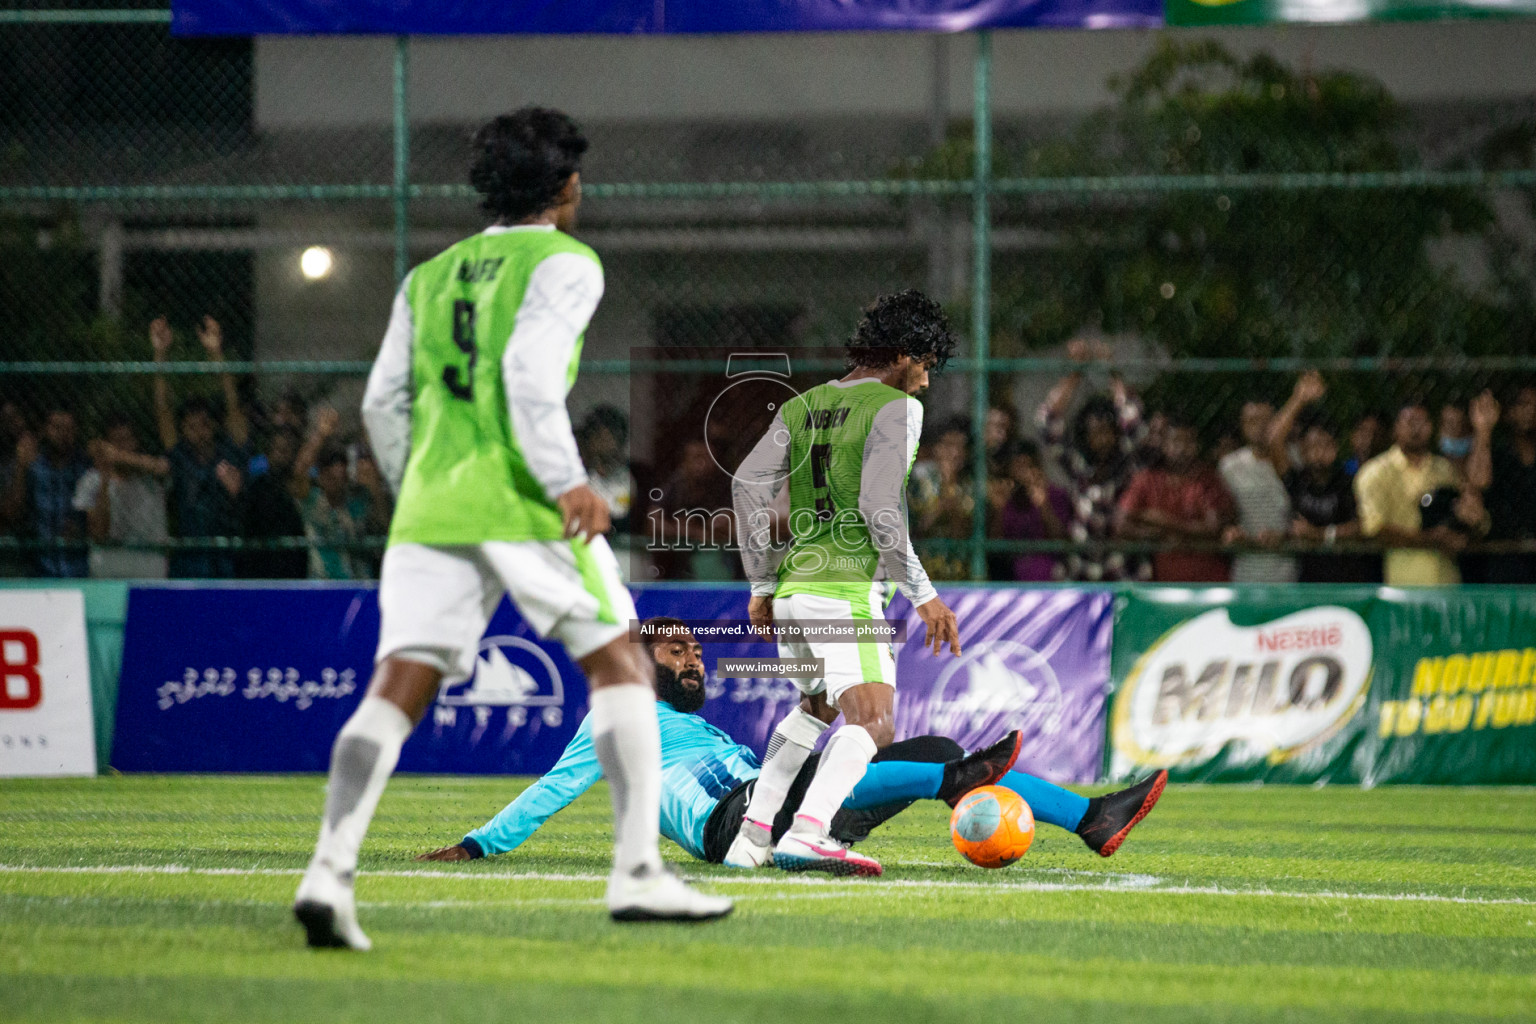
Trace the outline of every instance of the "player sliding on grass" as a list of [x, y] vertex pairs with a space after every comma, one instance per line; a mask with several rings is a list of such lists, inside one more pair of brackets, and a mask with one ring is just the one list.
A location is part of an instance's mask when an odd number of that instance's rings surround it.
[[603, 273], [594, 251], [568, 235], [580, 198], [579, 161], [588, 144], [572, 121], [556, 111], [529, 108], [495, 119], [476, 134], [470, 178], [495, 224], [414, 269], [401, 288], [363, 400], [363, 417], [381, 468], [398, 497], [380, 582], [381, 627], [376, 670], [366, 696], [335, 741], [321, 835], [293, 907], [312, 946], [370, 947], [355, 917], [353, 886], [359, 847], [404, 742], [446, 680], [469, 675], [486, 622], [505, 591], [537, 632], [560, 640], [585, 673], [591, 688], [590, 744], [612, 788], [615, 846], [606, 902], [615, 920], [703, 920], [730, 912], [730, 900], [698, 894], [664, 869], [659, 854], [660, 746], [650, 673], [627, 632], [635, 610], [603, 534], [610, 526], [607, 506], [588, 484], [565, 405], [589, 322], [603, 293]]
[[[748, 613], [753, 625], [766, 626], [776, 621], [833, 620], [883, 622], [884, 580], [895, 584], [914, 606], [936, 655], [947, 642], [953, 655], [962, 651], [955, 615], [936, 594], [909, 541], [904, 488], [922, 432], [922, 405], [914, 398], [951, 356], [956, 343], [940, 306], [915, 290], [880, 297], [865, 310], [846, 348], [849, 373], [787, 400], [734, 476], [733, 500], [742, 535], [741, 556], [752, 591]], [[894, 739], [895, 662], [890, 644], [790, 640], [779, 643], [783, 657], [823, 660], [823, 678], [794, 680], [807, 697], [776, 729], [769, 744], [761, 777], [725, 863], [752, 868], [769, 860], [785, 870], [821, 870], [839, 874], [879, 875], [879, 863], [832, 840], [831, 818], [860, 781], [873, 756]], [[772, 827], [816, 740], [841, 711], [845, 723], [830, 739], [790, 829], [779, 839]], [[788, 479], [790, 549], [774, 573], [770, 548], [775, 532], [775, 498]]]
[[[831, 821], [830, 833], [839, 843], [859, 843], [874, 829], [920, 799], [941, 799], [953, 806], [966, 793], [982, 785], [999, 784], [1016, 791], [1029, 803], [1037, 819], [1077, 832], [1091, 848], [1108, 857], [1157, 800], [1164, 773], [1127, 790], [1091, 800], [1024, 773], [1010, 770], [1018, 753], [1020, 734], [1015, 730], [990, 747], [967, 756], [953, 740], [928, 735], [894, 743], [882, 750]], [[653, 666], [663, 753], [661, 832], [698, 859], [719, 864], [738, 830], [761, 771], [754, 753], [696, 715], [705, 702], [702, 649], [681, 620], [657, 618], [646, 621], [647, 635], [661, 638], [647, 644]], [[555, 766], [486, 824], [469, 833], [462, 841], [417, 858], [435, 861], [461, 861], [504, 853], [517, 848], [551, 817], [591, 787], [604, 773], [594, 754], [589, 715]], [[807, 757], [771, 827], [776, 836], [786, 832], [816, 769], [816, 754]]]

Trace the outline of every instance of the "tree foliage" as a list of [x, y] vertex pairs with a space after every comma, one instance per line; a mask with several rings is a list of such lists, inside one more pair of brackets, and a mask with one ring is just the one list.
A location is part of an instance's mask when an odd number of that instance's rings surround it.
[[[1174, 357], [1410, 355], [1507, 350], [1493, 327], [1507, 315], [1454, 267], [1457, 239], [1488, 230], [1493, 217], [1485, 195], [1465, 188], [1283, 187], [1151, 189], [1076, 193], [1009, 203], [1004, 215], [1048, 232], [1058, 243], [1046, 251], [998, 261], [996, 331], [1022, 349], [1053, 344], [1084, 328], [1140, 335]], [[1214, 42], [1163, 42], [1142, 66], [1112, 84], [1118, 102], [1088, 118], [1069, 139], [1026, 150], [1018, 167], [1026, 176], [1201, 175], [1266, 175], [1408, 171], [1418, 167], [1417, 153], [1403, 140], [1406, 113], [1380, 83], [1350, 72], [1297, 70], [1264, 53], [1240, 60]], [[1433, 258], [1435, 243], [1452, 253], [1450, 260]]]

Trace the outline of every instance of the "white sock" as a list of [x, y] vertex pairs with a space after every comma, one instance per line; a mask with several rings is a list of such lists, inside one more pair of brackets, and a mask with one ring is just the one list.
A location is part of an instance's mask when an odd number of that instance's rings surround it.
[[770, 739], [760, 774], [754, 785], [753, 793], [744, 817], [744, 825], [749, 822], [771, 829], [790, 788], [820, 736], [829, 726], [797, 707], [777, 725]]
[[653, 689], [640, 684], [622, 684], [593, 690], [591, 697], [592, 732], [598, 760], [609, 783], [613, 806], [615, 839], [614, 871], [632, 871], [640, 866], [659, 868], [661, 863], [658, 844], [661, 774], [660, 742]]
[[401, 748], [414, 726], [402, 709], [382, 698], [366, 697], [345, 724], [333, 745], [325, 810], [319, 838], [311, 865], [322, 864], [343, 877], [355, 873], [359, 849], [385, 787], [398, 761]]
[[800, 832], [812, 828], [824, 835], [834, 815], [865, 774], [870, 760], [879, 750], [868, 732], [859, 725], [843, 725], [833, 736], [823, 752], [816, 774], [797, 811], [794, 829]]

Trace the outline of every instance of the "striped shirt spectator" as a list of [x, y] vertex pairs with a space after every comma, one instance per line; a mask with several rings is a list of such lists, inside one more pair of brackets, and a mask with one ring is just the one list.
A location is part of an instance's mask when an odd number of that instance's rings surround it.
[[[1287, 489], [1272, 464], [1257, 454], [1252, 447], [1245, 447], [1224, 457], [1219, 466], [1220, 477], [1235, 503], [1238, 519], [1237, 532], [1230, 540], [1245, 538], [1264, 543], [1276, 543], [1285, 538], [1291, 525], [1292, 505]], [[1286, 555], [1263, 552], [1245, 552], [1234, 556], [1232, 564], [1232, 582], [1294, 583], [1299, 576], [1295, 559]]]
[[1037, 412], [1037, 423], [1047, 458], [1056, 465], [1068, 482], [1071, 510], [1068, 537], [1085, 548], [1070, 553], [1063, 562], [1066, 579], [1083, 581], [1148, 579], [1150, 571], [1146, 561], [1096, 546], [1113, 540], [1119, 501], [1140, 466], [1139, 457], [1147, 432], [1141, 404], [1119, 377], [1112, 378], [1110, 396], [1097, 395], [1089, 399], [1068, 423], [1067, 410], [1080, 386], [1083, 374], [1073, 373], [1058, 383]]

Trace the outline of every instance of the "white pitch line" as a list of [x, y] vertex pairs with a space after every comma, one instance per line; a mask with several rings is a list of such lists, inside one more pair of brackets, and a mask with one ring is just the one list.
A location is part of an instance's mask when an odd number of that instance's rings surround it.
[[[300, 876], [303, 869], [261, 868], [196, 868], [183, 865], [75, 865], [45, 866], [0, 864], [0, 873], [117, 874], [151, 874], [217, 876]], [[534, 872], [489, 872], [418, 869], [382, 869], [359, 871], [360, 876], [411, 879], [439, 879], [469, 882], [485, 880], [513, 881], [586, 882], [607, 881], [607, 874]], [[856, 887], [872, 884], [867, 881], [765, 872], [754, 875], [718, 876], [694, 875], [692, 879], [727, 885], [827, 886]], [[1103, 883], [1087, 885], [1093, 891], [1145, 890], [1162, 882], [1158, 876], [1126, 873], [1098, 873], [1056, 868], [1041, 868], [1035, 874], [1104, 879]], [[887, 879], [877, 884], [886, 887], [948, 888], [993, 890], [1056, 885], [1042, 882], [1000, 883], [947, 880]]]
[[[1328, 890], [1290, 891], [1267, 888], [1247, 889], [1216, 886], [1166, 886], [1154, 875], [1116, 874], [1117, 881], [1106, 884], [1035, 882], [973, 882], [953, 880], [887, 879], [880, 881], [811, 878], [802, 876], [694, 876], [710, 884], [833, 887], [849, 890], [966, 890], [1005, 893], [1083, 892], [1121, 894], [1257, 897], [1302, 900], [1320, 899], [1377, 902], [1416, 902], [1482, 906], [1489, 905], [1536, 906], [1534, 899], [1455, 896], [1431, 893], [1377, 893]], [[0, 873], [119, 875], [123, 874], [213, 876], [301, 876], [302, 869], [256, 868], [194, 868], [182, 865], [70, 865], [52, 866], [0, 864]], [[456, 872], [406, 869], [361, 872], [366, 877], [451, 880], [464, 882], [497, 881], [606, 882], [608, 875], [592, 873], [506, 872]]]

